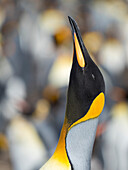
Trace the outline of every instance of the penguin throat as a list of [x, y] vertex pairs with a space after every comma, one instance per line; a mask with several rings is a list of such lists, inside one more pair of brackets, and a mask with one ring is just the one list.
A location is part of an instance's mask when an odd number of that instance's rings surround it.
[[[47, 168], [49, 170], [66, 170], [70, 170], [72, 169], [72, 165], [75, 170], [77, 170], [81, 169], [82, 170], [86, 168], [87, 166], [86, 170], [90, 170], [90, 163], [92, 150], [95, 137], [95, 134], [98, 121], [98, 117], [102, 111], [102, 110], [104, 106], [104, 94], [100, 93], [94, 100], [91, 105], [86, 115], [81, 118], [72, 124], [69, 124], [67, 119], [65, 116], [65, 119], [61, 132], [58, 144], [56, 149], [53, 155], [49, 160], [43, 167], [42, 170]], [[86, 164], [77, 164], [79, 159], [81, 162], [86, 162]]]
[[74, 126], [80, 123], [88, 120], [91, 119], [98, 117], [101, 113], [103, 109], [105, 101], [105, 97], [103, 92], [101, 92], [93, 101], [86, 115], [81, 118], [77, 120], [77, 121], [72, 124], [71, 125], [68, 129], [68, 131]]
[[68, 128], [68, 124], [65, 122], [67, 122], [66, 119], [65, 119], [61, 132], [57, 147], [56, 148], [56, 149], [53, 155], [43, 167], [45, 170], [45, 168], [49, 170], [71, 170], [71, 165], [69, 161], [66, 149], [66, 137]]

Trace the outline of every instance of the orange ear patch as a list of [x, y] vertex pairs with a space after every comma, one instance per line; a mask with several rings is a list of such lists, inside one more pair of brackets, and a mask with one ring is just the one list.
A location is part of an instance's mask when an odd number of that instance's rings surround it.
[[79, 67], [85, 67], [85, 62], [82, 51], [81, 50], [79, 43], [77, 38], [76, 33], [74, 33], [75, 45], [76, 52], [78, 64], [81, 66]]
[[103, 92], [101, 92], [93, 101], [90, 107], [90, 108], [85, 116], [75, 122], [69, 127], [68, 131], [74, 126], [80, 123], [90, 119], [98, 117], [101, 113], [103, 109], [105, 101], [105, 97]]

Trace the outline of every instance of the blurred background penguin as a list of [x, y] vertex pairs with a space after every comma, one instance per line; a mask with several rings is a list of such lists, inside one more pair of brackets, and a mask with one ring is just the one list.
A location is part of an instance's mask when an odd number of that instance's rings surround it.
[[0, 3], [0, 169], [9, 170], [38, 170], [51, 156], [55, 150], [64, 118], [66, 103], [66, 94], [72, 60], [72, 36], [67, 18], [67, 14], [71, 16], [77, 21], [80, 28], [83, 40], [91, 57], [95, 61], [102, 71], [105, 80], [106, 88], [106, 104], [104, 111], [101, 115], [96, 135], [91, 163], [92, 170], [128, 170], [127, 154], [128, 146], [128, 137], [127, 133], [128, 125], [128, 78], [128, 12], [128, 1], [126, 0], [64, 0], [11, 0], [1, 0]]

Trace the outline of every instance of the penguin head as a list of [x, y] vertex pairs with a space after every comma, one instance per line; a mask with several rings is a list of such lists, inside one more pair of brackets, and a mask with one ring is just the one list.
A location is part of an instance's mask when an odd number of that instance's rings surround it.
[[79, 119], [86, 115], [92, 103], [97, 96], [101, 93], [105, 94], [105, 89], [104, 80], [102, 75], [99, 69], [95, 63], [94, 63], [89, 54], [84, 44], [78, 27], [75, 21], [70, 17], [69, 16], [69, 21], [71, 25], [72, 30], [73, 42], [74, 49], [73, 56], [73, 62], [71, 71], [67, 98], [67, 106], [66, 115], [69, 125], [73, 124], [75, 122]]

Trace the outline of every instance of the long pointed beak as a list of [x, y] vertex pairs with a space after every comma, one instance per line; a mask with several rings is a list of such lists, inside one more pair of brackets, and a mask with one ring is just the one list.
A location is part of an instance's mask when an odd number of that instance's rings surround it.
[[84, 44], [82, 39], [81, 36], [79, 29], [79, 28], [74, 20], [75, 19], [73, 19], [69, 16], [68, 15], [69, 20], [72, 30], [72, 34], [73, 38], [74, 46], [76, 53], [77, 60], [80, 67], [84, 68], [86, 64], [85, 62], [84, 51]]

